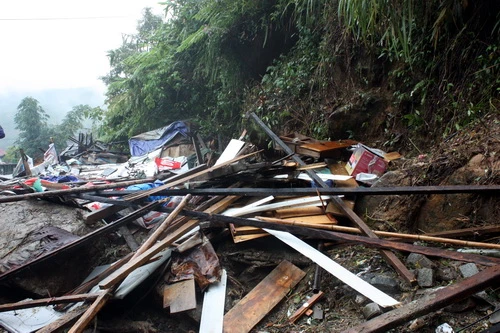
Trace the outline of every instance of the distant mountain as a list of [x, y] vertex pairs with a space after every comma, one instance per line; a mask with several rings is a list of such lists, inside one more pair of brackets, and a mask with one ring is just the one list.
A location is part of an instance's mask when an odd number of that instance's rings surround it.
[[87, 104], [93, 107], [104, 105], [104, 92], [97, 88], [88, 88], [56, 89], [37, 91], [28, 91], [0, 92], [0, 124], [4, 129], [6, 133], [6, 137], [0, 140], [0, 148], [6, 149], [16, 141], [18, 134], [14, 120], [15, 115], [17, 111], [17, 107], [24, 98], [29, 96], [37, 99], [42, 107], [50, 117], [49, 124], [56, 124], [60, 123], [68, 111], [70, 111], [74, 106], [82, 104]]

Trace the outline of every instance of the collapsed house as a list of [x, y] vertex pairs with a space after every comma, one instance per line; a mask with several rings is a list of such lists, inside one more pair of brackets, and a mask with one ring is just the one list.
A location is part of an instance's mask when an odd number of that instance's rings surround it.
[[[287, 249], [314, 267], [312, 280], [299, 296], [288, 316], [268, 327], [290, 332], [305, 317], [324, 320], [324, 310], [317, 306], [334, 290], [322, 290], [322, 279], [337, 279], [345, 289], [344, 297], [355, 299], [362, 307], [365, 320], [352, 326], [344, 326], [342, 332], [382, 332], [405, 325], [419, 326], [416, 319], [478, 294], [498, 282], [500, 258], [430, 246], [437, 244], [496, 251], [500, 249], [499, 243], [457, 239], [471, 235], [499, 233], [499, 226], [492, 226], [422, 235], [375, 231], [353, 210], [357, 196], [412, 195], [467, 193], [495, 194], [500, 189], [498, 185], [467, 185], [420, 187], [370, 187], [385, 171], [388, 164], [401, 156], [396, 153], [385, 153], [350, 140], [320, 141], [298, 135], [277, 136], [253, 113], [252, 118], [283, 153], [281, 157], [269, 162], [262, 157], [258, 148], [240, 139], [232, 139], [221, 154], [214, 154], [182, 121], [132, 138], [129, 142], [132, 158], [121, 164], [71, 165], [54, 181], [42, 177], [10, 180], [0, 183], [4, 196], [0, 196], [0, 206], [25, 200], [51, 200], [75, 207], [88, 230], [76, 236], [78, 227], [58, 227], [33, 225], [17, 243], [9, 244], [1, 260], [0, 282], [8, 283], [57, 259], [75, 256], [78, 251], [102, 237], [118, 231], [130, 250], [112, 262], [94, 266], [90, 275], [80, 281], [73, 281], [59, 294], [44, 298], [24, 300], [0, 305], [0, 325], [13, 332], [48, 332], [70, 327], [70, 332], [83, 332], [106, 305], [124, 299], [142, 285], [152, 283], [150, 277], [157, 275], [154, 285], [161, 296], [165, 315], [188, 313], [197, 323], [199, 332], [250, 332], [303, 281], [312, 277], [293, 259], [287, 260], [286, 255], [270, 255], [269, 273], [243, 295], [238, 295], [233, 303], [228, 303], [228, 285], [236, 283], [235, 272], [222, 261], [213, 245], [219, 239], [230, 239], [235, 245], [284, 243]], [[375, 249], [394, 275], [374, 274], [369, 271], [354, 273], [329, 256], [325, 248], [360, 245]], [[434, 290], [435, 257], [459, 263], [460, 277], [454, 276], [455, 283]], [[401, 296], [400, 284], [430, 291], [408, 299]], [[495, 298], [482, 295], [490, 305], [490, 324], [499, 328]], [[241, 262], [255, 262], [243, 251], [230, 253]], [[408, 243], [404, 240], [425, 241], [427, 245]], [[266, 256], [264, 250], [256, 260], [261, 263]]]

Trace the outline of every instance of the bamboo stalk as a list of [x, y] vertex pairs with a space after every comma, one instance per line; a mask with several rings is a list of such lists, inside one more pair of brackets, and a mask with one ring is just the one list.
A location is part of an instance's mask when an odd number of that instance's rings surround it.
[[[459, 240], [448, 238], [411, 234], [381, 231], [373, 231], [377, 236], [388, 237], [394, 237], [399, 238], [432, 242], [444, 243], [468, 247], [475, 247], [491, 249], [500, 249], [500, 244], [496, 244], [470, 241]], [[275, 223], [279, 224], [313, 228], [359, 234], [363, 233], [358, 228], [324, 224], [315, 224], [298, 221], [289, 221], [280, 219], [257, 216], [256, 218], [262, 221]]]

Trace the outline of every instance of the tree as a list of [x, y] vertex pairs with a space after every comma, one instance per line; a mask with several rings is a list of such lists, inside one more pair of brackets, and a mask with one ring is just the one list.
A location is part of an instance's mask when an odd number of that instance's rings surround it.
[[34, 156], [39, 153], [39, 148], [45, 149], [49, 143], [50, 133], [47, 123], [49, 117], [36, 99], [32, 97], [25, 97], [17, 107], [17, 112], [15, 116], [16, 129], [20, 130], [19, 137], [16, 143], [19, 147], [24, 149], [24, 151], [27, 155]]
[[93, 108], [88, 105], [77, 105], [72, 108], [72, 110], [67, 113], [62, 121], [62, 123], [51, 128], [49, 131], [52, 135], [55, 144], [58, 149], [61, 150], [65, 148], [67, 144], [66, 143], [69, 137], [75, 136], [79, 130], [83, 128], [83, 120], [87, 118], [89, 114], [93, 111]]

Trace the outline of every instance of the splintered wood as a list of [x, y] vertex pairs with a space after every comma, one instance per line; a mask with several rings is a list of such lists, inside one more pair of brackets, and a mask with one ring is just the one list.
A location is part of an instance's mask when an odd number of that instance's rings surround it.
[[224, 333], [245, 333], [250, 331], [257, 323], [261, 321], [270, 310], [276, 306], [279, 302], [306, 274], [288, 261], [283, 261], [251, 291], [224, 316]]

